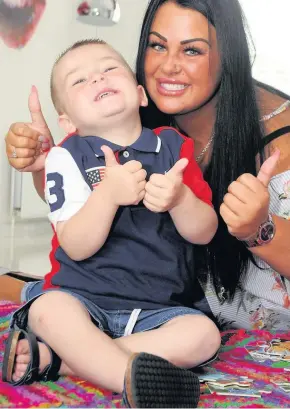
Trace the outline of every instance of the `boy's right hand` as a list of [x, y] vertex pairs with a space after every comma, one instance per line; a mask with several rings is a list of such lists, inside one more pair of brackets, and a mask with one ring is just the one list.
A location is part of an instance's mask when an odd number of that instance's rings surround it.
[[146, 177], [147, 173], [143, 168], [140, 162], [133, 160], [121, 165], [117, 161], [112, 149], [107, 146], [102, 146], [101, 149], [104, 154], [106, 167], [103, 182], [105, 182], [115, 205], [120, 206], [132, 205], [132, 204], [136, 205], [143, 200], [145, 193]]
[[5, 138], [7, 155], [10, 165], [17, 170], [24, 172], [35, 172], [43, 170], [45, 161], [46, 153], [54, 144], [52, 137], [42, 113], [37, 90], [35, 87], [32, 87], [28, 102], [32, 123], [16, 123], [12, 124]]

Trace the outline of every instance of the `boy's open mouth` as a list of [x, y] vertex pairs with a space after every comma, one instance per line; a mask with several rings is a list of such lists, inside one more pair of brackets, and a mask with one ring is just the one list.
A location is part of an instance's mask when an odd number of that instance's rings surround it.
[[118, 93], [119, 92], [115, 90], [110, 88], [107, 88], [99, 92], [96, 96], [94, 100], [96, 101], [96, 102], [101, 100], [107, 97], [114, 95]]
[[15, 49], [24, 47], [29, 41], [34, 33], [38, 23], [45, 9], [46, 4], [46, 0], [0, 0], [0, 36], [7, 46]]

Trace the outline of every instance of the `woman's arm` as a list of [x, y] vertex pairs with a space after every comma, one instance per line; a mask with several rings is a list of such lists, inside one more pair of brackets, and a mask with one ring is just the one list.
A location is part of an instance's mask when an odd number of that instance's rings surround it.
[[[274, 215], [273, 218], [276, 228], [276, 233], [273, 239], [269, 244], [251, 249], [252, 252], [266, 262], [276, 271], [290, 279], [290, 220]], [[289, 170], [290, 172], [290, 134], [288, 133], [278, 138], [271, 143], [270, 150], [279, 149], [280, 153], [279, 160], [276, 167], [274, 176]], [[289, 121], [288, 124], [290, 124], [290, 111], [282, 113], [284, 114], [280, 118], [280, 127], [287, 125], [287, 116]], [[287, 200], [290, 202], [290, 191], [289, 193], [289, 198], [283, 200]], [[290, 210], [290, 203], [289, 204], [289, 212]]]
[[273, 218], [276, 228], [276, 233], [272, 241], [268, 244], [263, 246], [257, 247], [250, 249], [252, 253], [259, 257], [272, 267], [276, 271], [290, 280], [290, 221], [274, 215]]
[[[231, 234], [240, 239], [246, 238], [255, 235], [260, 224], [265, 221], [269, 211], [269, 203], [270, 199], [267, 186], [271, 178], [290, 170], [290, 134], [288, 133], [274, 140], [265, 150], [266, 155], [269, 155], [278, 149], [280, 154], [275, 163], [267, 167], [267, 163], [263, 165], [257, 179], [251, 175], [243, 175], [229, 187], [229, 193], [225, 196], [224, 201], [221, 207], [221, 214], [227, 224]], [[268, 264], [276, 271], [290, 280], [290, 220], [274, 215], [273, 220], [276, 226], [276, 234], [271, 242], [262, 246], [251, 248], [249, 250]], [[266, 134], [269, 134], [277, 129], [284, 127], [290, 124], [290, 111], [289, 109], [278, 115], [264, 123]], [[274, 101], [268, 100], [264, 105], [268, 104], [269, 108], [268, 113], [264, 110], [264, 114], [269, 113], [273, 109], [274, 105], [277, 108], [276, 96], [273, 96]], [[285, 102], [279, 98], [279, 104]], [[264, 180], [264, 186], [259, 179]]]
[[45, 174], [44, 170], [41, 170], [37, 172], [32, 172], [32, 174], [34, 186], [40, 198], [44, 201], [45, 201], [44, 182]]

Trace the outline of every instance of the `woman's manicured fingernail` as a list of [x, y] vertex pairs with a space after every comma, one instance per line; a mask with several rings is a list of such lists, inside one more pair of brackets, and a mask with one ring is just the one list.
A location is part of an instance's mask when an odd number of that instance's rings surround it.
[[41, 147], [42, 150], [45, 151], [49, 150], [50, 146], [48, 143], [43, 143]]
[[38, 137], [38, 141], [43, 142], [48, 142], [48, 139], [44, 136], [42, 135]]

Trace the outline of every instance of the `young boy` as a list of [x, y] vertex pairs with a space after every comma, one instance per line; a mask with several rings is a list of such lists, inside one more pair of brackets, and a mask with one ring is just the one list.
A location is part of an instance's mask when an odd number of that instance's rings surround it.
[[107, 44], [99, 40], [78, 42], [64, 53], [54, 65], [51, 81], [52, 98], [59, 115], [59, 124], [69, 136], [48, 154], [46, 162], [46, 198], [50, 208], [49, 218], [55, 229], [53, 260], [53, 270], [47, 277], [43, 293], [29, 302], [14, 314], [11, 325], [21, 329], [11, 333], [6, 347], [3, 371], [3, 378], [17, 385], [40, 379], [56, 379], [57, 374], [75, 374], [103, 387], [123, 393], [124, 401], [130, 407], [196, 407], [199, 395], [199, 384], [195, 375], [183, 368], [191, 368], [212, 357], [220, 344], [219, 332], [213, 323], [200, 312], [191, 308], [194, 279], [193, 243], [204, 244], [211, 240], [217, 228], [217, 217], [211, 205], [211, 192], [194, 160], [192, 140], [169, 128], [152, 131], [141, 127], [139, 108], [148, 104], [143, 87], [138, 86], [131, 70], [122, 57]]

